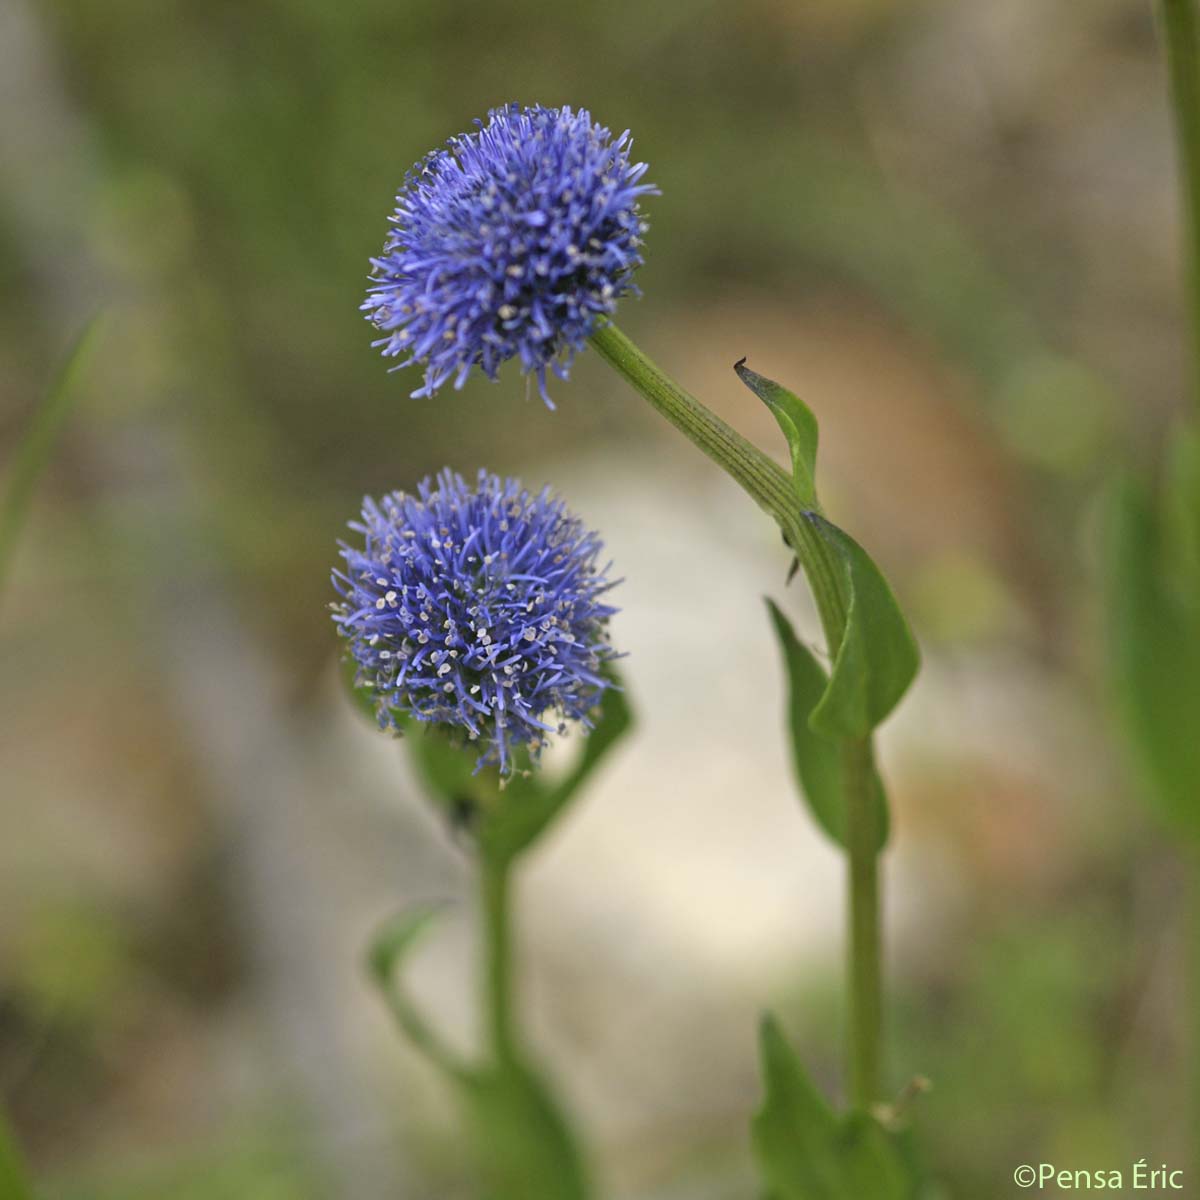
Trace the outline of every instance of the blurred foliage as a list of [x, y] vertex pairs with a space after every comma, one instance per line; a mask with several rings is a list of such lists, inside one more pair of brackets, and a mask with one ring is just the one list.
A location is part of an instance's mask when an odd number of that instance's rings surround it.
[[267, 1120], [249, 1128], [242, 1128], [191, 1156], [176, 1155], [156, 1161], [144, 1153], [138, 1166], [127, 1163], [118, 1169], [101, 1168], [73, 1182], [69, 1177], [42, 1191], [45, 1200], [159, 1200], [166, 1195], [175, 1200], [322, 1200], [327, 1195], [302, 1146]]
[[[1108, 611], [1107, 635], [1117, 702], [1150, 794], [1162, 816], [1193, 840], [1200, 836], [1200, 687], [1200, 593], [1194, 584], [1195, 531], [1200, 524], [1200, 436], [1180, 437], [1176, 461], [1179, 468], [1167, 496], [1158, 505], [1141, 484], [1128, 477], [1113, 494], [1107, 571]], [[1168, 522], [1160, 510], [1191, 515], [1191, 529], [1184, 525], [1176, 554], [1169, 554]]]

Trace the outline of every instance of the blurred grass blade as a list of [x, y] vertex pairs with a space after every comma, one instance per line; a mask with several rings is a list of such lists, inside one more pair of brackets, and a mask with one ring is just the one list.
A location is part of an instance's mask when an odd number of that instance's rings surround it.
[[745, 366], [744, 358], [733, 367], [739, 379], [759, 397], [773, 413], [788, 443], [793, 467], [793, 477], [802, 506], [807, 510], [818, 509], [816, 487], [816, 461], [819, 433], [817, 420], [806, 404], [790, 391]]
[[890, 714], [912, 682], [919, 667], [919, 654], [915, 641], [885, 578], [863, 548], [841, 529], [814, 513], [809, 518], [840, 554], [848, 583], [849, 604], [842, 641], [836, 652], [829, 686], [811, 715], [811, 728], [829, 738], [863, 739]]
[[1108, 642], [1117, 703], [1146, 782], [1164, 817], [1196, 838], [1200, 836], [1200, 620], [1179, 593], [1170, 588], [1165, 577], [1164, 534], [1149, 491], [1129, 477], [1118, 486], [1112, 500], [1107, 558]]
[[1180, 597], [1195, 613], [1200, 613], [1200, 428], [1185, 427], [1176, 431], [1168, 446], [1166, 473], [1166, 535], [1172, 563], [1177, 566]]
[[0, 1200], [33, 1200], [33, 1195], [17, 1145], [3, 1110], [0, 1110]]
[[60, 433], [78, 392], [76, 385], [101, 324], [101, 316], [91, 319], [76, 340], [52, 385], [32, 414], [28, 427], [18, 442], [6, 472], [7, 477], [0, 498], [0, 591], [4, 585], [18, 537], [25, 520], [35, 487], [51, 458]]
[[[789, 687], [787, 726], [794, 768], [800, 788], [817, 823], [837, 843], [846, 848], [846, 807], [841, 745], [815, 732], [810, 725], [811, 714], [828, 687], [828, 676], [810, 651], [797, 637], [788, 619], [769, 598], [767, 604], [774, 629], [782, 652]], [[878, 848], [882, 849], [888, 838], [888, 812], [881, 779], [874, 772], [874, 794], [876, 809], [873, 826], [878, 832]]]
[[755, 1153], [772, 1200], [912, 1200], [920, 1194], [920, 1179], [898, 1137], [887, 1132], [872, 1115], [855, 1111], [843, 1117], [835, 1114], [807, 1074], [773, 1017], [767, 1016], [760, 1029], [760, 1048], [766, 1095], [751, 1127]]

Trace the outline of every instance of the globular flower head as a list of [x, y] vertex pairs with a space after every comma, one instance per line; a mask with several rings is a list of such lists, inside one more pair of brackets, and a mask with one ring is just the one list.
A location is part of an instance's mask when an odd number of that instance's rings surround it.
[[615, 137], [586, 111], [510, 105], [492, 110], [473, 132], [455, 137], [411, 169], [397, 198], [392, 231], [382, 256], [372, 260], [373, 274], [364, 310], [384, 336], [376, 342], [385, 356], [403, 356], [398, 366], [424, 365], [424, 383], [413, 396], [430, 396], [449, 378], [460, 388], [474, 366], [493, 380], [501, 363], [517, 358], [526, 374], [532, 373], [547, 404], [546, 368], [565, 378], [571, 361], [599, 320], [614, 311], [620, 296], [636, 291], [631, 276], [642, 262], [641, 245], [646, 226], [637, 199], [657, 189], [641, 182], [647, 166], [630, 162], [630, 133]]
[[481, 471], [473, 489], [456, 473], [445, 470], [420, 484], [415, 495], [395, 492], [378, 501], [365, 499], [361, 520], [349, 526], [365, 539], [362, 547], [341, 543], [345, 568], [332, 574], [341, 602], [334, 605], [334, 620], [358, 665], [357, 684], [372, 688], [381, 727], [396, 726], [396, 713], [445, 726], [480, 745], [479, 766], [496, 763], [504, 776], [512, 773], [520, 750], [536, 761], [548, 733], [565, 733], [568, 721], [590, 724], [588, 715], [609, 683], [601, 669], [614, 655], [606, 626], [615, 609], [601, 599], [612, 585], [598, 559], [603, 544], [548, 490], [532, 495], [517, 482]]

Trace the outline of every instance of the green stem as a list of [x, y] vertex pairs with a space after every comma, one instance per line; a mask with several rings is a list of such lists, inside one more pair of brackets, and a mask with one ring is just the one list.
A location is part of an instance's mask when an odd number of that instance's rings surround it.
[[490, 1047], [498, 1064], [512, 1065], [518, 1058], [513, 1009], [512, 940], [510, 913], [510, 863], [483, 857], [480, 866], [480, 875], [483, 929], [482, 933], [484, 965], [483, 996]]
[[673, 381], [612, 323], [607, 323], [590, 336], [594, 348], [664, 416], [737, 482], [770, 515], [775, 517], [795, 504], [791, 480], [777, 464]]
[[1189, 317], [1193, 375], [1193, 399], [1200, 410], [1200, 37], [1195, 0], [1160, 0], [1170, 83], [1170, 89], [1179, 159], [1188, 264]]
[[[610, 322], [590, 336], [594, 347], [652, 406], [729, 475], [778, 523], [785, 539], [803, 565], [815, 599], [830, 655], [836, 655], [846, 629], [848, 596], [847, 578], [833, 548], [808, 517], [786, 472], [671, 379]], [[856, 1107], [865, 1109], [881, 1098], [881, 969], [877, 840], [875, 827], [871, 741], [847, 741], [843, 748], [847, 810], [851, 916], [849, 956], [850, 1002], [848, 1064], [851, 1097]]]
[[804, 516], [788, 473], [669, 377], [612, 323], [607, 324], [591, 335], [592, 345], [652, 406], [740, 485], [760, 507], [778, 523], [787, 542], [800, 558], [809, 578], [831, 649], [839, 645], [844, 627], [846, 602], [842, 570], [825, 540]]
[[882, 1031], [882, 999], [881, 939], [876, 817], [871, 791], [872, 757], [869, 741], [846, 741], [842, 750], [847, 807], [847, 846], [849, 857], [849, 881], [850, 937], [848, 951], [850, 1006], [848, 1025], [849, 1092], [853, 1107], [866, 1111], [881, 1097], [880, 1074]]

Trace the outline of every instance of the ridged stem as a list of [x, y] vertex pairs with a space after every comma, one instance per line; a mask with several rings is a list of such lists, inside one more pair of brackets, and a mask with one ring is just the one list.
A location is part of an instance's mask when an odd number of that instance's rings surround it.
[[[611, 322], [592, 334], [592, 345], [653, 407], [738, 483], [777, 524], [805, 571], [817, 606], [830, 656], [835, 656], [841, 644], [847, 621], [848, 587], [843, 567], [832, 547], [803, 509], [789, 474], [667, 376]], [[850, 900], [848, 1060], [849, 1093], [854, 1107], [865, 1110], [881, 1098], [882, 994], [877, 843], [872, 788], [872, 755], [870, 739], [845, 742], [842, 749], [846, 787]]]
[[651, 405], [742, 487], [758, 505], [778, 523], [787, 542], [799, 558], [810, 581], [831, 651], [839, 645], [845, 624], [846, 603], [842, 569], [832, 548], [802, 512], [790, 476], [776, 463], [675, 382], [611, 322], [591, 335], [592, 345]]

